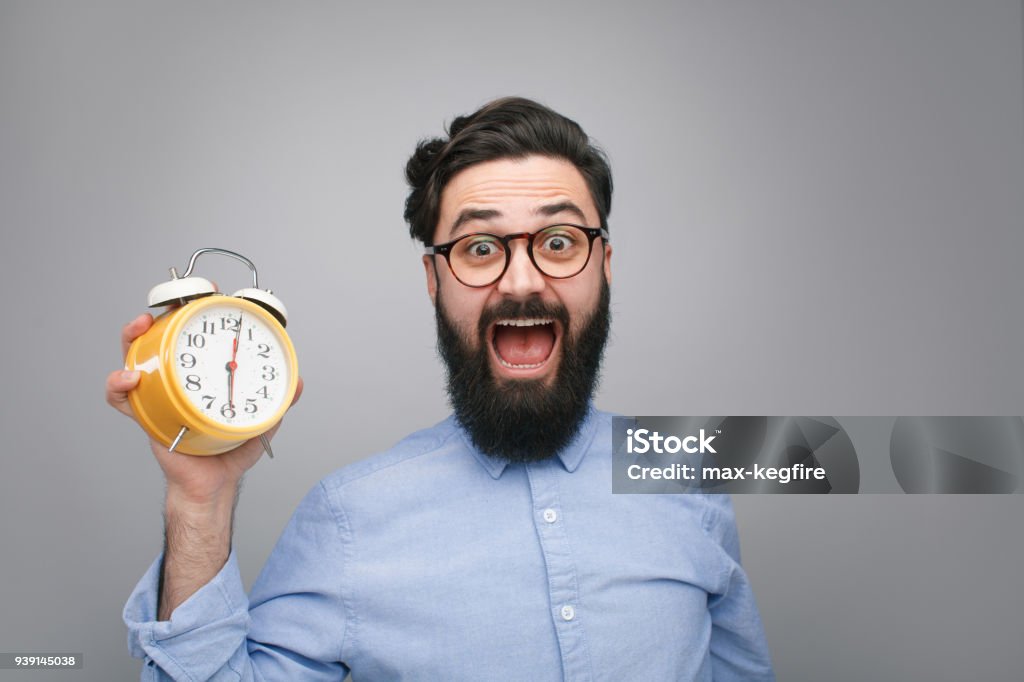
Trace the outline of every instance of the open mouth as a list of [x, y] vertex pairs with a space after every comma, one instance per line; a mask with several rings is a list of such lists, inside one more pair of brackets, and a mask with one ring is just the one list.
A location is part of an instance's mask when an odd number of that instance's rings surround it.
[[497, 361], [503, 368], [518, 373], [539, 369], [546, 365], [552, 356], [560, 334], [556, 321], [549, 318], [504, 318], [496, 321], [492, 326], [490, 332], [491, 345]]

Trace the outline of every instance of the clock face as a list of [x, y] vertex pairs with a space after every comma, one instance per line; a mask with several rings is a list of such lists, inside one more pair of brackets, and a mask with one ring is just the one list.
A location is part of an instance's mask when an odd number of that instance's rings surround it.
[[247, 427], [258, 424], [274, 416], [281, 407], [291, 380], [291, 368], [279, 333], [263, 316], [226, 302], [203, 307], [184, 323], [175, 341], [173, 360], [177, 379], [185, 395], [202, 414], [219, 423], [232, 426]]

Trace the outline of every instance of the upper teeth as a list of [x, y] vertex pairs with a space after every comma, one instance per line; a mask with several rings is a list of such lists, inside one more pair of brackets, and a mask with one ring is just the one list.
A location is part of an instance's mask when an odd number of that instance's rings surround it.
[[500, 320], [495, 324], [509, 326], [518, 326], [520, 327], [550, 324], [553, 320], [536, 318], [534, 319], [506, 319]]

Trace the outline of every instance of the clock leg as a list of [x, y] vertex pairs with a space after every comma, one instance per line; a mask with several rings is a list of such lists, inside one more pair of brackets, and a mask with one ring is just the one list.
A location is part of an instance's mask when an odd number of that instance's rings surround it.
[[261, 434], [260, 437], [261, 442], [266, 452], [270, 458], [275, 458], [269, 441], [264, 434]]
[[188, 429], [186, 426], [182, 426], [176, 437], [171, 444], [168, 449], [169, 452], [173, 452], [178, 445], [185, 434], [187, 433]]

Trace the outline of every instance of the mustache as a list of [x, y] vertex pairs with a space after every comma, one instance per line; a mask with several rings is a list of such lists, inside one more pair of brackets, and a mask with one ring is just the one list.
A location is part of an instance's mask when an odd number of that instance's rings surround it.
[[563, 330], [567, 333], [569, 328], [569, 312], [562, 303], [546, 303], [537, 295], [522, 301], [503, 300], [494, 306], [486, 309], [482, 312], [478, 324], [478, 332], [481, 339], [486, 338], [486, 334], [489, 327], [498, 320], [512, 318], [541, 318], [552, 319], [560, 322]]

